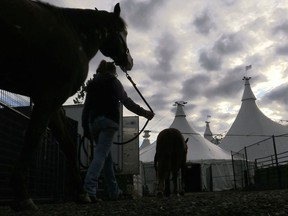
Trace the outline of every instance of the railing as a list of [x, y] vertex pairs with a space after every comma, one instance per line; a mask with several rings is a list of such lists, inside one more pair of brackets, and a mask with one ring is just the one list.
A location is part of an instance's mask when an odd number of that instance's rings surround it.
[[[279, 154], [277, 147], [277, 138], [287, 137], [287, 134], [284, 134], [276, 136], [273, 135], [250, 145], [237, 152], [231, 152], [232, 158], [240, 158], [243, 162], [240, 169], [237, 167], [237, 163], [233, 162], [233, 168], [241, 171], [234, 174], [235, 185], [235, 189], [237, 189], [237, 185], [242, 182], [243, 187], [248, 188], [274, 189], [284, 188], [288, 187], [287, 180], [288, 182], [288, 151], [280, 152]], [[252, 152], [258, 149], [262, 149], [269, 148], [273, 150], [274, 154], [267, 155], [263, 155], [263, 157], [259, 157], [252, 160], [248, 159], [250, 148]], [[261, 146], [262, 142], [265, 147]], [[288, 144], [288, 137], [287, 139], [287, 146]]]
[[258, 169], [266, 168], [271, 167], [282, 165], [286, 165], [288, 162], [288, 151], [286, 151], [281, 153], [280, 153], [276, 155], [272, 155], [255, 159], [255, 168]]
[[275, 188], [279, 189], [288, 187], [287, 180], [288, 182], [288, 151], [287, 151], [274, 155], [272, 155], [265, 157], [255, 159], [255, 185], [259, 188]]

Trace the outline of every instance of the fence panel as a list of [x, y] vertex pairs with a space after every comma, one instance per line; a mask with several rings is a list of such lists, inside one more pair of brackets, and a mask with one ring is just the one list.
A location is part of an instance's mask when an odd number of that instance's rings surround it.
[[[241, 155], [245, 161], [244, 170], [244, 176], [239, 178], [244, 179], [246, 187], [256, 188], [261, 189], [271, 189], [288, 188], [288, 151], [283, 151], [283, 144], [281, 144], [281, 149], [278, 143], [283, 143], [284, 139], [288, 141], [286, 134], [275, 136], [273, 135], [250, 145], [233, 154], [235, 157]], [[255, 155], [255, 152], [257, 152], [258, 157], [251, 160], [251, 155]], [[237, 179], [237, 174], [234, 178]]]
[[[29, 187], [29, 191], [32, 197], [36, 200], [47, 200], [51, 201], [72, 199], [75, 195], [72, 187], [70, 184], [70, 173], [69, 173], [65, 163], [65, 158], [59, 148], [58, 144], [52, 135], [49, 129], [46, 130], [41, 146], [35, 155], [32, 166], [30, 170]], [[30, 113], [30, 107], [14, 107], [11, 109], [7, 106], [2, 102], [0, 108], [0, 202], [6, 202], [13, 199], [13, 191], [10, 185], [10, 177], [16, 161], [24, 144], [24, 136], [30, 119], [19, 112], [15, 111], [16, 110], [27, 113]], [[74, 133], [75, 143], [77, 143], [77, 122], [69, 119], [69, 125], [73, 135]], [[2, 99], [0, 100], [3, 101], [3, 94], [1, 94]]]

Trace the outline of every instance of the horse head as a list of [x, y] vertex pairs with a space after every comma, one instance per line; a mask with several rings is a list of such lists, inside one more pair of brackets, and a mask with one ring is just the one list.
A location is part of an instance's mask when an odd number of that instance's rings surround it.
[[127, 44], [126, 40], [127, 36], [127, 32], [126, 25], [124, 21], [120, 16], [120, 7], [119, 3], [117, 3], [114, 8], [114, 12], [112, 13], [113, 19], [111, 29], [108, 30], [106, 39], [102, 46], [100, 48], [100, 52], [101, 50], [102, 54], [113, 59], [116, 65], [120, 66], [120, 68], [124, 71], [131, 70], [133, 66], [133, 60], [130, 54]]

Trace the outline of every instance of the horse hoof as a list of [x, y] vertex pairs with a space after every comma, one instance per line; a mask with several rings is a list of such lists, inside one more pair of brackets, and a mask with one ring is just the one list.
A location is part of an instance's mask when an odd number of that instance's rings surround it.
[[28, 212], [26, 213], [31, 212], [28, 214], [32, 215], [33, 212], [37, 212], [39, 209], [36, 204], [35, 204], [31, 198], [21, 201], [17, 201], [12, 204], [11, 207], [14, 211], [18, 212], [22, 211], [20, 212]]

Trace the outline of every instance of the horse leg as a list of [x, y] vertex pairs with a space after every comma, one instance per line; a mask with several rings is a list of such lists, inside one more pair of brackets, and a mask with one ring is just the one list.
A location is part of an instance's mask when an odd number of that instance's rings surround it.
[[164, 161], [160, 159], [160, 161], [158, 158], [158, 184], [157, 193], [157, 197], [163, 197], [164, 193], [165, 183], [165, 181], [168, 176], [169, 179], [169, 169], [168, 165]]
[[77, 146], [75, 140], [72, 139], [72, 135], [68, 127], [69, 125], [63, 109], [61, 108], [60, 110], [53, 115], [52, 116], [49, 124], [49, 128], [51, 129], [53, 134], [59, 143], [59, 146], [61, 150], [65, 155], [68, 167], [71, 171], [71, 174], [73, 186], [76, 190], [77, 196], [77, 201], [81, 202], [82, 203], [87, 203], [91, 202], [88, 196], [84, 190], [81, 176], [80, 175], [79, 169], [77, 161]]
[[172, 175], [173, 189], [173, 193], [174, 195], [178, 195], [178, 184], [177, 182], [178, 178], [177, 180], [178, 176], [178, 171], [177, 170], [175, 171], [176, 170], [172, 171]]
[[169, 197], [171, 193], [170, 186], [170, 174], [169, 172], [165, 180], [165, 196], [168, 197]]
[[27, 188], [29, 173], [29, 169], [33, 161], [33, 156], [35, 155], [36, 151], [40, 144], [42, 135], [46, 128], [48, 122], [49, 116], [43, 113], [41, 107], [35, 105], [32, 114], [30, 122], [28, 128], [26, 132], [24, 145], [19, 157], [18, 158], [14, 167], [11, 178], [11, 185], [14, 190], [16, 198], [15, 201], [11, 207], [16, 211], [37, 210], [38, 208], [31, 199], [29, 194]]
[[180, 191], [180, 195], [183, 196], [184, 196], [185, 192], [185, 184], [186, 170], [186, 163], [184, 163], [181, 167], [181, 181], [180, 188], [181, 186]]

